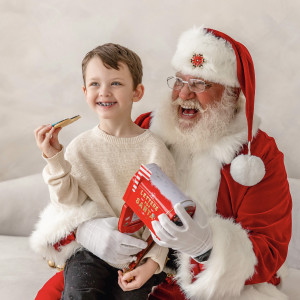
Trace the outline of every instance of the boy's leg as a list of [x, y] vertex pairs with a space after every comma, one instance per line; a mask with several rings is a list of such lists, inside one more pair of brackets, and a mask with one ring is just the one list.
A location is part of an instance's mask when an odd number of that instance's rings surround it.
[[91, 300], [96, 299], [107, 299], [107, 290], [111, 289], [110, 285], [112, 274], [114, 270], [105, 262], [88, 251], [86, 250], [79, 250], [67, 262], [64, 271], [64, 277], [65, 285], [61, 300], [62, 299], [87, 299]]
[[124, 292], [120, 287], [118, 284], [118, 280], [116, 276], [114, 283], [112, 291], [112, 299], [125, 300], [147, 300], [149, 295], [152, 290], [153, 287], [159, 284], [166, 278], [166, 275], [163, 271], [162, 273], [153, 275], [141, 288], [135, 290]]

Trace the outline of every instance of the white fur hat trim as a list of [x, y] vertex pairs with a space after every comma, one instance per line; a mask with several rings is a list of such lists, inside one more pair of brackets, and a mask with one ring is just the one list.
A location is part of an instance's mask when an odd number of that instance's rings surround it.
[[[184, 32], [180, 37], [178, 43], [177, 48], [172, 60], [172, 64], [176, 71], [202, 78], [206, 80], [234, 87], [239, 87], [240, 85], [237, 76], [237, 67], [236, 56], [231, 44], [225, 40], [217, 37], [212, 34], [207, 32], [203, 26], [201, 27], [194, 27]], [[198, 55], [203, 55], [204, 63], [199, 67], [194, 67], [191, 60], [195, 54]]]
[[238, 183], [245, 186], [251, 186], [255, 185], [261, 181], [265, 175], [265, 167], [263, 161], [259, 157], [252, 155], [247, 154], [245, 155], [241, 154], [236, 157], [231, 163], [230, 172], [233, 179]]

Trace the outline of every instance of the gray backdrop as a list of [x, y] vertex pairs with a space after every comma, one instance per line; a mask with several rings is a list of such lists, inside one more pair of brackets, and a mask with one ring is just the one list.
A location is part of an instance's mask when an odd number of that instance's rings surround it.
[[229, 0], [225, 1], [201, 0], [116, 0], [112, 1], [92, 0], [49, 0], [45, 1], [31, 0], [0, 0], [0, 86], [0, 151], [0, 181], [40, 172], [45, 164], [35, 144], [33, 130], [40, 125], [51, 123], [78, 114], [82, 116], [80, 120], [64, 129], [61, 134], [61, 142], [65, 145], [79, 133], [97, 124], [97, 118], [89, 110], [82, 94], [81, 60], [88, 51], [98, 45], [107, 42], [119, 43], [134, 50], [141, 56], [144, 67], [144, 83], [147, 91], [141, 102], [134, 105], [133, 118], [154, 108], [156, 104], [168, 91], [165, 78], [173, 73], [170, 63], [179, 34], [194, 25], [204, 25], [224, 32], [246, 45], [252, 56], [255, 64], [257, 84], [256, 97], [256, 112], [262, 119], [262, 128], [275, 138], [280, 149], [284, 152], [286, 165], [289, 177], [300, 178], [300, 157], [299, 152], [300, 136], [299, 105], [300, 33], [300, 2], [296, 0]]

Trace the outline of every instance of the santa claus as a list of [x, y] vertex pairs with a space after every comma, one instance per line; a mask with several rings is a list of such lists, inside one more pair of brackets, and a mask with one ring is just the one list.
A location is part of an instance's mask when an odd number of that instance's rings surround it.
[[[183, 33], [179, 40], [172, 62], [176, 72], [166, 80], [172, 91], [171, 97], [160, 102], [160, 106], [152, 113], [144, 114], [137, 119], [137, 123], [144, 128], [149, 128], [163, 139], [175, 158], [178, 176], [177, 183], [181, 190], [197, 203], [196, 214], [191, 218], [179, 204], [174, 207], [182, 222], [182, 226], [177, 226], [164, 215], [152, 224], [158, 239], [153, 235], [156, 242], [161, 245], [176, 250], [176, 275], [167, 277], [165, 281], [154, 289], [148, 299], [249, 299], [270, 300], [288, 299], [280, 290], [281, 268], [286, 258], [291, 232], [291, 211], [292, 205], [282, 153], [278, 149], [273, 138], [259, 129], [259, 120], [254, 114], [255, 74], [252, 59], [246, 47], [221, 32], [201, 27], [191, 29]], [[95, 240], [100, 240], [101, 232], [109, 230], [97, 219], [80, 225], [77, 241], [92, 252], [105, 258], [112, 258], [120, 250], [121, 240], [113, 247], [105, 247], [105, 240], [95, 247]], [[58, 275], [42, 289], [39, 295], [45, 299], [63, 279], [62, 275]]]

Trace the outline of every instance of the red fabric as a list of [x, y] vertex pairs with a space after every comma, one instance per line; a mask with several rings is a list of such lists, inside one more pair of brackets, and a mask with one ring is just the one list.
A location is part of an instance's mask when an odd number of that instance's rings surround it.
[[61, 251], [61, 246], [64, 246], [70, 243], [76, 239], [75, 234], [74, 232], [71, 232], [67, 237], [54, 244], [53, 247], [54, 247], [56, 251]]
[[193, 277], [192, 282], [196, 281], [196, 275], [203, 271], [205, 269], [203, 264], [199, 263], [193, 259], [190, 260], [192, 266], [191, 271], [193, 275]]
[[177, 284], [176, 285], [176, 281], [170, 282], [165, 281], [155, 288], [153, 292], [149, 295], [148, 299], [151, 300], [168, 300], [172, 299], [181, 300], [186, 300], [185, 296], [184, 295]]
[[150, 126], [151, 116], [151, 112], [146, 112], [148, 113], [145, 113], [139, 116], [135, 121], [136, 125], [137, 123], [141, 128], [148, 129]]
[[[292, 202], [284, 164], [283, 155], [278, 149], [273, 138], [269, 137], [266, 133], [259, 131], [252, 143], [252, 152], [263, 160], [266, 170], [266, 174], [260, 183], [251, 187], [245, 187], [235, 182], [230, 175], [230, 165], [224, 166], [221, 172], [221, 179], [217, 204], [217, 213], [226, 218], [232, 218], [246, 230], [253, 245], [253, 249], [258, 261], [255, 272], [252, 278], [246, 281], [246, 284], [254, 284], [264, 282], [275, 284], [279, 282], [276, 273], [287, 257], [288, 246], [291, 236], [291, 216]], [[248, 151], [246, 145], [242, 151], [244, 154]]]
[[240, 86], [245, 96], [246, 100], [246, 113], [248, 128], [248, 141], [252, 141], [252, 130], [254, 109], [255, 87], [255, 76], [254, 65], [251, 56], [246, 47], [242, 44], [236, 41], [227, 35], [221, 32], [211, 29], [207, 29], [208, 32], [210, 32], [217, 37], [221, 38], [227, 41], [231, 44], [236, 56], [237, 66], [237, 75]]
[[56, 273], [53, 277], [49, 279], [38, 293], [35, 299], [36, 300], [60, 300], [61, 298], [61, 294], [64, 288], [64, 284], [63, 271]]

